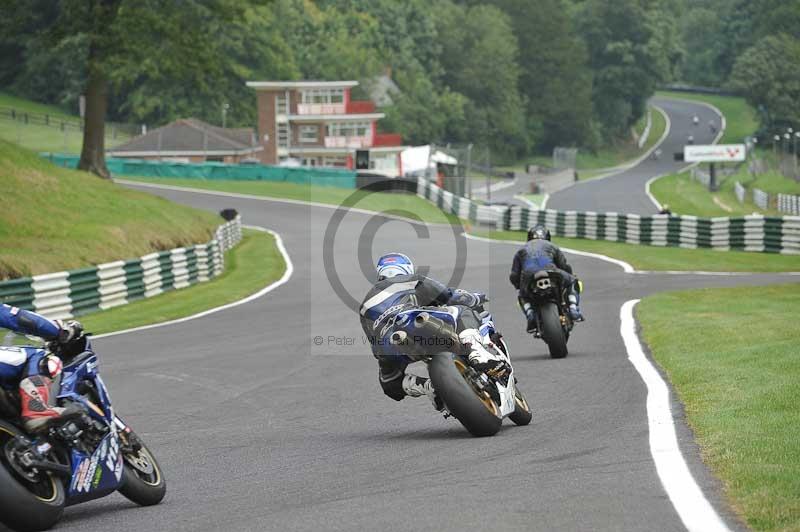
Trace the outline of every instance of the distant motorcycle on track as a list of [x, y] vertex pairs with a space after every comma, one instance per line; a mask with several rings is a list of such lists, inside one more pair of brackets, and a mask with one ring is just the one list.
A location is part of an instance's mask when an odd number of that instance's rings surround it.
[[[538, 271], [532, 276], [528, 290], [530, 301], [535, 309], [538, 327], [533, 333], [534, 337], [543, 339], [548, 346], [551, 358], [565, 358], [568, 354], [567, 342], [575, 323], [570, 316], [568, 310], [569, 303], [567, 298], [568, 292], [562, 276], [558, 271], [544, 269]], [[582, 282], [578, 281], [578, 292], [582, 291]]]
[[[469, 432], [476, 436], [491, 436], [498, 432], [505, 416], [518, 425], [528, 425], [532, 418], [532, 413], [522, 392], [518, 388], [512, 367], [505, 375], [494, 376], [479, 372], [471, 366], [468, 360], [469, 349], [462, 344], [456, 331], [460, 313], [473, 311], [462, 307], [451, 306], [447, 307], [422, 307], [403, 311], [397, 315], [390, 341], [401, 352], [412, 361], [426, 362], [433, 387], [438, 397], [442, 399], [449, 415], [455, 416]], [[476, 314], [480, 320], [479, 332], [488, 348], [499, 350], [508, 358], [508, 347], [497, 332], [489, 312], [483, 311]]]
[[[71, 402], [82, 407], [82, 413], [49, 428], [41, 434], [26, 433], [20, 420], [20, 400], [17, 390], [21, 369], [0, 364], [0, 522], [15, 530], [46, 530], [58, 522], [65, 507], [97, 499], [118, 491], [128, 499], [142, 506], [157, 505], [165, 496], [166, 486], [162, 472], [153, 455], [141, 440], [122, 419], [114, 414], [110, 398], [98, 370], [98, 360], [87, 335], [83, 335], [69, 346], [56, 352], [64, 363], [57, 398], [62, 405]], [[24, 357], [41, 348], [26, 346], [0, 348]], [[55, 353], [57, 347], [51, 344], [46, 347]]]

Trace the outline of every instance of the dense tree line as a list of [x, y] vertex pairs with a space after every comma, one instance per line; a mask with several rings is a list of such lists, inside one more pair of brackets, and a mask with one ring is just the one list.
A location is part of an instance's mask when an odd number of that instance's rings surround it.
[[380, 127], [402, 133], [408, 143], [469, 142], [491, 146], [496, 160], [510, 160], [561, 145], [591, 148], [629, 137], [630, 127], [644, 114], [647, 100], [659, 84], [670, 81], [717, 86], [733, 86], [747, 92], [770, 115], [790, 116], [791, 101], [765, 104], [762, 99], [775, 99], [775, 88], [758, 80], [780, 79], [785, 91], [797, 90], [797, 68], [787, 68], [774, 57], [779, 49], [785, 62], [799, 63], [793, 42], [800, 27], [800, 0], [184, 0], [176, 3], [155, 0], [0, 0], [0, 87], [26, 97], [76, 108], [79, 95], [93, 89], [106, 96], [108, 120], [156, 125], [191, 115], [219, 124], [223, 102], [231, 105], [227, 115], [229, 125], [252, 126], [255, 122], [255, 96], [245, 85], [247, 80], [358, 79], [365, 90], [376, 77], [389, 70], [400, 90]]
[[682, 57], [675, 79], [693, 85], [717, 87], [742, 93], [758, 111], [764, 133], [782, 129], [788, 126], [800, 127], [800, 19], [800, 0], [681, 0], [679, 25], [683, 43]]

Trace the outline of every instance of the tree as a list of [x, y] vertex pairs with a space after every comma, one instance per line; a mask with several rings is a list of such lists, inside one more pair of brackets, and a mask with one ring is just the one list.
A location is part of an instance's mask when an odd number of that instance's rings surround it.
[[201, 89], [222, 72], [225, 60], [220, 47], [209, 45], [209, 36], [217, 34], [222, 26], [243, 16], [251, 2], [247, 0], [184, 0], [180, 2], [163, 2], [156, 0], [64, 0], [49, 2], [45, 17], [31, 8], [27, 1], [6, 0], [4, 13], [12, 13], [8, 18], [21, 28], [32, 28], [54, 43], [85, 35], [87, 49], [83, 62], [86, 66], [86, 81], [85, 85], [86, 107], [84, 137], [79, 168], [107, 178], [109, 174], [105, 164], [104, 130], [110, 89], [134, 81], [139, 72], [151, 72], [153, 68], [167, 70], [177, 77], [194, 78]]
[[519, 92], [526, 97], [527, 105], [526, 117], [530, 136], [538, 138], [538, 149], [548, 151], [559, 145], [583, 145], [587, 142], [592, 114], [591, 90], [592, 86], [591, 73], [586, 65], [587, 55], [584, 43], [577, 37], [564, 0], [496, 0], [495, 2], [510, 18], [514, 32], [519, 44]]
[[653, 30], [652, 15], [648, 10], [649, 4], [644, 0], [587, 0], [578, 12], [578, 26], [589, 51], [589, 65], [593, 71], [594, 81], [592, 97], [595, 116], [602, 125], [606, 137], [619, 138], [625, 136], [630, 126], [644, 114], [647, 100], [654, 92], [657, 84], [669, 75], [663, 68], [670, 63], [661, 56], [664, 52], [653, 45]]
[[774, 36], [767, 36], [745, 51], [736, 61], [731, 78], [732, 85], [746, 96], [747, 101], [754, 107], [765, 109], [769, 123], [761, 125], [771, 128], [790, 125], [800, 128], [800, 108], [797, 103], [800, 99], [800, 71], [797, 67], [800, 63], [800, 40], [785, 34]]

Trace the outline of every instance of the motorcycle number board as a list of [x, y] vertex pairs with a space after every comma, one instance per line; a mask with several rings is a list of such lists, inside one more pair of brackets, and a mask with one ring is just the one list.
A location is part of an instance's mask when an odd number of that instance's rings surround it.
[[687, 162], [740, 162], [745, 160], [746, 154], [746, 148], [744, 144], [727, 144], [723, 145], [688, 145], [684, 146], [684, 160]]

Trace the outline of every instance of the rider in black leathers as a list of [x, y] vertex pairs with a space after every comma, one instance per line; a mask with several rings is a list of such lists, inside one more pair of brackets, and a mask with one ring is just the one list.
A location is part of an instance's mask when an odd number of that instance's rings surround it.
[[514, 257], [509, 278], [511, 283], [519, 292], [519, 302], [528, 322], [527, 328], [528, 332], [534, 332], [537, 328], [537, 319], [534, 307], [531, 303], [528, 289], [533, 276], [536, 272], [544, 269], [556, 271], [560, 274], [568, 291], [569, 311], [571, 319], [582, 322], [583, 318], [579, 305], [579, 285], [571, 267], [559, 247], [551, 242], [550, 231], [543, 226], [538, 225], [528, 230], [528, 242], [517, 251]]

